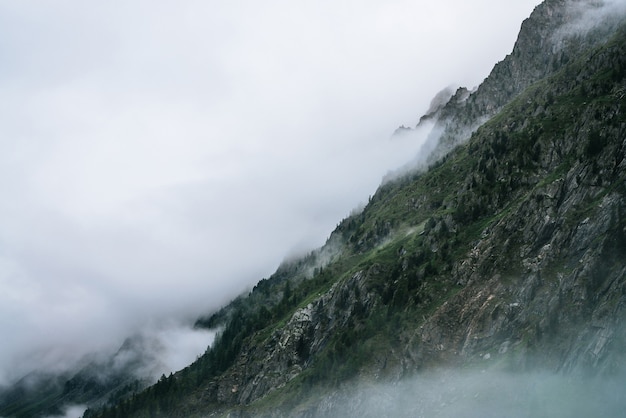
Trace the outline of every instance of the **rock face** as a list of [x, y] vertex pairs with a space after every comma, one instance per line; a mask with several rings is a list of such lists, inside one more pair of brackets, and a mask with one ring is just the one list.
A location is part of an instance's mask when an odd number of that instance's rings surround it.
[[281, 266], [275, 274], [201, 324], [223, 327], [222, 335], [204, 356], [186, 369], [112, 409], [93, 413], [88, 416], [331, 416], [346, 412], [363, 415], [369, 391], [348, 397], [352, 385], [390, 382], [400, 387], [405, 379], [440, 367], [508, 371], [544, 371], [584, 376], [622, 373], [626, 357], [626, 157], [626, 19], [613, 2], [574, 0], [545, 0], [524, 23], [512, 53], [496, 67], [476, 92], [459, 89], [442, 105], [439, 99], [426, 119], [437, 120], [427, 148], [431, 156], [418, 171], [382, 185], [363, 210], [341, 221], [325, 246], [302, 259]]
[[223, 376], [218, 380], [212, 390], [216, 391], [217, 401], [221, 403], [240, 404], [247, 404], [261, 397], [270, 391], [284, 386], [308, 367], [312, 358], [326, 346], [331, 336], [354, 325], [354, 319], [371, 310], [377, 302], [378, 297], [365, 287], [367, 273], [360, 271], [347, 280], [334, 284], [330, 290], [303, 307], [296, 310], [284, 326], [277, 329], [265, 340], [263, 345], [249, 345], [244, 348], [235, 365]]
[[[561, 372], [591, 374], [614, 372], [624, 364], [626, 286], [626, 118], [624, 112], [625, 29], [618, 30], [618, 39], [584, 56], [584, 60], [556, 66], [568, 56], [607, 42], [606, 26], [592, 37], [570, 42], [573, 49], [551, 41], [565, 24], [580, 18], [566, 1], [545, 2], [524, 25], [512, 55], [499, 64], [481, 87], [470, 95], [462, 89], [438, 113], [448, 126], [448, 139], [459, 126], [458, 119], [444, 119], [478, 108], [474, 121], [500, 110], [499, 116], [475, 132], [464, 151], [455, 152], [444, 162], [455, 175], [454, 191], [441, 201], [413, 194], [408, 186], [390, 186], [395, 193], [404, 192], [402, 207], [440, 214], [425, 224], [415, 225], [424, 248], [432, 255], [460, 242], [463, 229], [480, 227], [474, 239], [457, 256], [448, 258], [436, 274], [412, 265], [429, 256], [421, 250], [411, 252], [401, 246], [392, 263], [398, 272], [384, 263], [370, 265], [335, 283], [329, 290], [295, 312], [283, 327], [277, 328], [262, 346], [249, 345], [219, 384], [224, 386], [217, 400], [232, 404], [248, 404], [285, 385], [311, 367], [331, 344], [336, 351], [339, 339], [332, 337], [358, 328], [402, 296], [394, 287], [402, 283], [403, 270], [408, 271], [409, 291], [407, 297], [429, 304], [428, 298], [439, 298], [423, 277], [435, 276], [435, 284], [456, 292], [415, 323], [415, 328], [397, 329], [398, 339], [360, 366], [360, 377], [396, 379], [435, 365], [492, 364], [507, 370], [548, 369]], [[353, 232], [351, 238], [360, 252], [371, 251], [400, 229], [391, 219], [388, 227], [366, 239]], [[399, 203], [377, 195], [360, 218], [366, 224], [378, 198], [383, 206]], [[411, 279], [420, 282], [417, 293], [411, 293]], [[428, 172], [412, 181], [428, 179]], [[467, 171], [453, 165], [469, 164]], [[500, 111], [516, 95], [517, 100]], [[455, 143], [466, 140], [456, 135]], [[528, 89], [536, 80], [545, 80]]]
[[[584, 51], [602, 43], [613, 33], [623, 18], [624, 7], [615, 6], [612, 2], [583, 0], [546, 0], [535, 9], [529, 18], [524, 21], [511, 54], [495, 66], [489, 75], [474, 92], [469, 95], [467, 89], [461, 87], [451, 99], [437, 111], [437, 124], [424, 148], [423, 154], [429, 155], [426, 162], [432, 162], [441, 158], [457, 145], [467, 140], [475, 129], [498, 112], [509, 102], [532, 84], [558, 71]], [[417, 160], [418, 165], [424, 161]]]

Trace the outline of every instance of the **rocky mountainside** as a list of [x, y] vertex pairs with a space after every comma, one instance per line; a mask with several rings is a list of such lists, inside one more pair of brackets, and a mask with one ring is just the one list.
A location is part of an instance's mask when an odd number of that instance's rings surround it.
[[[626, 113], [626, 28], [623, 15], [605, 14], [600, 26], [584, 21], [590, 11], [598, 13], [599, 2], [547, 0], [525, 21], [512, 54], [499, 64], [476, 91], [460, 90], [426, 117], [438, 120], [431, 138], [439, 138], [426, 168], [382, 185], [363, 211], [342, 221], [323, 248], [298, 261], [285, 264], [271, 278], [263, 280], [249, 293], [200, 323], [224, 327], [221, 338], [195, 364], [112, 410], [87, 416], [135, 415], [190, 416], [233, 414], [312, 416], [346, 413], [346, 388], [370, 382], [403, 382], [405, 378], [442, 366], [462, 368], [483, 367], [511, 372], [545, 370], [576, 376], [619, 373], [624, 363], [626, 268]], [[364, 414], [357, 401], [350, 414]]]
[[460, 87], [447, 103], [430, 110], [420, 121], [435, 120], [436, 124], [424, 149], [415, 163], [419, 164], [423, 160], [430, 163], [439, 159], [460, 143], [466, 140], [473, 131], [498, 112], [515, 97], [532, 84], [556, 72], [584, 51], [603, 43], [610, 37], [623, 18], [624, 7], [620, 2], [604, 1], [597, 2], [586, 0], [548, 0], [540, 4], [528, 19], [523, 22], [512, 52], [501, 62], [497, 63], [487, 78], [472, 93], [465, 87]]
[[[527, 401], [530, 391], [558, 392], [561, 408], [565, 389], [559, 384], [528, 382], [522, 392], [506, 389], [508, 374], [523, 382], [534, 373], [567, 376], [568, 382], [583, 382], [594, 376], [618, 379], [625, 375], [626, 311], [626, 9], [621, 3], [583, 0], [545, 0], [524, 23], [514, 49], [475, 91], [464, 89], [442, 95], [424, 118], [436, 122], [422, 158], [414, 170], [382, 185], [363, 210], [341, 221], [322, 248], [280, 266], [276, 273], [217, 312], [199, 320], [197, 326], [222, 329], [214, 344], [195, 363], [141, 391], [129, 389], [103, 408], [90, 408], [84, 417], [329, 416], [459, 416], [448, 408], [454, 399], [476, 399], [476, 380], [449, 378], [446, 373], [460, 370], [490, 373], [489, 391], [501, 394], [514, 403], [505, 405], [510, 416], [568, 416], [591, 413], [583, 408], [548, 413], [548, 399]], [[495, 410], [463, 411], [464, 416], [503, 416]], [[618, 409], [604, 409], [602, 416], [617, 416], [624, 406], [623, 400]], [[583, 398], [586, 389], [574, 385], [572, 399]], [[433, 384], [446, 388], [446, 395], [432, 393]], [[530, 407], [536, 412], [517, 413], [515, 409]], [[442, 370], [447, 370], [424, 383], [422, 379]], [[401, 413], [392, 408], [400, 404], [406, 407]], [[486, 408], [491, 398], [479, 402]]]

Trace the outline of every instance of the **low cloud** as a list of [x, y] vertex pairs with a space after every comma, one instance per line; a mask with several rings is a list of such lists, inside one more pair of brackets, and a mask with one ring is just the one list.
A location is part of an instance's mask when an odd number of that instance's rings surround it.
[[86, 406], [78, 405], [73, 405], [65, 408], [61, 415], [52, 415], [44, 418], [79, 418], [83, 416], [83, 414], [87, 408]]
[[567, 11], [569, 16], [569, 21], [554, 35], [557, 48], [570, 37], [583, 36], [599, 27], [619, 22], [626, 14], [626, 1], [622, 0], [601, 0], [597, 1], [587, 0], [580, 0], [576, 1], [571, 1], [568, 5]]
[[388, 385], [378, 384], [359, 386], [349, 396], [341, 395], [326, 398], [317, 413], [316, 417], [377, 417], [384, 416], [420, 418], [487, 417], [533, 418], [542, 417], [584, 418], [594, 416], [613, 418], [621, 417], [626, 407], [626, 401], [623, 396], [623, 388], [626, 383], [626, 376], [618, 376], [599, 378], [568, 376], [547, 372], [512, 373], [478, 370], [459, 372], [445, 371], [429, 372], [415, 378]]
[[386, 140], [399, 124], [414, 126], [442, 85], [477, 85], [495, 63], [510, 51], [521, 21], [539, 1], [528, 0], [507, 4], [493, 0], [482, 0], [470, 4], [454, 0], [423, 4], [401, 0], [352, 4], [324, 1], [303, 5], [290, 2], [187, 2], [183, 5], [143, 0], [103, 2], [95, 6], [72, 0], [53, 5], [45, 1], [32, 0], [0, 4], [0, 50], [5, 62], [0, 73], [0, 264], [0, 334], [4, 335], [0, 361], [0, 383], [12, 382], [31, 369], [55, 371], [72, 366], [89, 351], [114, 350], [148, 323], [163, 323], [172, 318], [185, 322], [219, 307], [273, 271], [287, 253], [321, 245], [338, 222], [376, 190], [383, 176], [419, 153], [419, 144]]
[[157, 328], [144, 330], [139, 334], [129, 339], [115, 355], [113, 369], [124, 371], [132, 370], [137, 378], [155, 381], [161, 376], [179, 371], [190, 364], [203, 354], [214, 341], [216, 331], [201, 329], [196, 329], [186, 326], [177, 326], [173, 324], [165, 326], [161, 325]]

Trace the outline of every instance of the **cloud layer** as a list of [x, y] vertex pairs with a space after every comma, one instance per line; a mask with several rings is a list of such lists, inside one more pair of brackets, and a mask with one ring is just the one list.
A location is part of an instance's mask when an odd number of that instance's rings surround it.
[[423, 2], [397, 0], [385, 2], [187, 1], [180, 3], [142, 0], [99, 2], [27, 0], [0, 4], [0, 193], [0, 332], [4, 340], [0, 356], [0, 382], [7, 382], [29, 369], [68, 364], [91, 350], [114, 349], [147, 321], [158, 322], [170, 317], [190, 321], [200, 313], [211, 311], [273, 271], [285, 255], [320, 245], [340, 219], [373, 192], [386, 172], [405, 163], [419, 148], [419, 139], [390, 141], [389, 136], [399, 124], [414, 125], [432, 97], [450, 82], [474, 87], [486, 76], [491, 66], [511, 50], [519, 25], [539, 1], [529, 0], [506, 4], [494, 0]]
[[555, 373], [543, 372], [513, 373], [490, 370], [477, 370], [453, 371], [439, 370], [425, 373], [420, 376], [394, 384], [357, 385], [351, 395], [337, 395], [336, 399], [332, 397], [322, 404], [317, 416], [322, 417], [377, 417], [382, 416], [432, 418], [450, 418], [462, 416], [467, 418], [500, 417], [520, 418], [543, 417], [582, 418], [592, 416], [612, 418], [622, 416], [626, 402], [622, 395], [625, 377], [618, 375], [603, 379], [586, 376], [567, 377]]

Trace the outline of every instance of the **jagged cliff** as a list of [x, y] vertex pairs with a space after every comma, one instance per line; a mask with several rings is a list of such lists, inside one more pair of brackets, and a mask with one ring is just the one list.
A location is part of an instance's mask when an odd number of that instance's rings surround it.
[[586, 0], [548, 0], [537, 6], [531, 16], [522, 23], [518, 38], [511, 53], [495, 66], [487, 78], [471, 94], [466, 87], [460, 87], [446, 104], [427, 113], [426, 120], [436, 119], [436, 125], [416, 162], [417, 166], [424, 161], [431, 163], [441, 158], [456, 146], [469, 138], [470, 134], [487, 120], [495, 115], [509, 102], [532, 84], [558, 71], [585, 51], [606, 41], [620, 23], [623, 17], [624, 7], [617, 2], [598, 2]]

